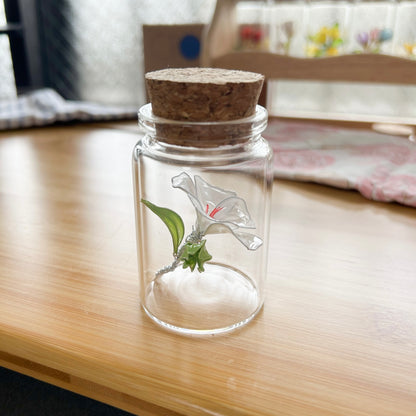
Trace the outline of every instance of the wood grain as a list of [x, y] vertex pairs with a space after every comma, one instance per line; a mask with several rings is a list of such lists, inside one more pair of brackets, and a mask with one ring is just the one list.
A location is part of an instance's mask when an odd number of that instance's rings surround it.
[[227, 69], [237, 69], [258, 72], [264, 75], [269, 80], [275, 79], [280, 80], [348, 81], [353, 82], [401, 84], [416, 84], [416, 61], [400, 57], [378, 54], [361, 54], [343, 55], [334, 57], [314, 58], [301, 58], [281, 55], [268, 52], [232, 52], [219, 57], [213, 60], [212, 66]]
[[205, 338], [186, 338], [163, 331], [149, 321], [139, 307], [131, 171], [131, 151], [138, 137], [133, 130], [88, 125], [34, 129], [0, 134], [0, 358], [2, 365], [141, 415], [182, 415], [330, 416], [415, 416], [416, 409], [416, 211], [410, 208], [367, 201], [358, 194], [315, 185], [276, 181], [274, 187], [270, 261], [266, 304], [261, 314], [243, 330], [224, 336]]

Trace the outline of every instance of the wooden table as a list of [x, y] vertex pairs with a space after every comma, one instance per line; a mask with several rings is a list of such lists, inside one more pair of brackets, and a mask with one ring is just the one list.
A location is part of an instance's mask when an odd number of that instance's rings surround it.
[[274, 187], [270, 261], [266, 304], [259, 316], [244, 329], [228, 335], [205, 338], [186, 338], [161, 330], [146, 317], [139, 307], [131, 171], [131, 151], [138, 138], [134, 125], [107, 125], [102, 124], [51, 127], [0, 133], [0, 358], [3, 366], [141, 415], [177, 415], [404, 416], [416, 416], [416, 210], [397, 205], [371, 202], [356, 193], [316, 185], [277, 181]]

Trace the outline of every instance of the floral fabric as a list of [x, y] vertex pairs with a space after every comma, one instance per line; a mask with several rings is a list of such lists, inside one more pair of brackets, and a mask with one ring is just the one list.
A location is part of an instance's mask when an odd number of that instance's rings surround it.
[[268, 139], [275, 152], [274, 167], [275, 177], [303, 181], [309, 181], [346, 189], [355, 189], [367, 198], [378, 201], [389, 202], [396, 202], [410, 206], [416, 207], [416, 144], [405, 137], [387, 135], [366, 130], [349, 129], [297, 122], [285, 122], [272, 120], [263, 136]]

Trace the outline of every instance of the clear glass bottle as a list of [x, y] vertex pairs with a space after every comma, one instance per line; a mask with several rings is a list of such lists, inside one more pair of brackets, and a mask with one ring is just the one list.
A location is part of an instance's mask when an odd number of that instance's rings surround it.
[[134, 189], [136, 214], [141, 303], [147, 314], [157, 323], [168, 329], [185, 334], [212, 334], [230, 331], [247, 323], [258, 313], [264, 302], [268, 246], [270, 199], [272, 186], [272, 152], [268, 142], [260, 135], [267, 125], [267, 111], [258, 105], [253, 116], [231, 121], [209, 122], [188, 122], [168, 120], [154, 115], [150, 103], [139, 110], [139, 123], [145, 131], [133, 152]]
[[346, 0], [310, 0], [308, 3], [307, 12], [306, 57], [322, 57], [337, 56], [345, 53], [345, 48], [348, 40], [351, 11], [351, 2]]
[[394, 42], [394, 54], [411, 59], [416, 59], [416, 0], [399, 0], [398, 5], [396, 19]]
[[394, 28], [397, 4], [395, 0], [355, 0], [352, 14], [351, 33], [349, 51], [353, 53], [391, 53], [392, 51]]

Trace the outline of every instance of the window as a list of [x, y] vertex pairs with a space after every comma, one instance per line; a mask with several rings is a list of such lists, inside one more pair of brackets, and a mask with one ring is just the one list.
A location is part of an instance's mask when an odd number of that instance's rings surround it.
[[2, 80], [0, 83], [0, 100], [15, 97], [16, 95], [15, 76], [14, 78], [13, 66], [11, 56], [9, 37], [9, 32], [11, 28], [7, 25], [6, 18], [3, 1], [0, 1], [0, 79]]
[[[118, 105], [140, 105], [144, 103], [142, 24], [162, 24], [205, 23], [209, 21], [216, 0], [126, 0], [122, 1], [106, 0], [0, 0], [1, 8], [5, 3], [6, 17], [10, 16], [8, 9], [13, 9], [12, 5], [24, 5], [18, 12], [19, 18], [8, 23], [24, 24], [25, 43], [20, 49], [25, 52], [31, 87], [44, 86], [53, 88], [66, 99], [83, 100]], [[2, 52], [0, 57], [9, 56], [10, 51]], [[17, 48], [12, 44], [12, 52]], [[18, 77], [15, 82], [19, 85]]]
[[[30, 87], [51, 87], [66, 99], [81, 100], [108, 104], [141, 106], [145, 100], [143, 68], [142, 24], [173, 24], [208, 23], [215, 6], [215, 0], [87, 0], [0, 0], [0, 80], [0, 99], [16, 96], [15, 80], [18, 93]], [[413, 104], [416, 96], [416, 86], [347, 85], [343, 84], [332, 85], [315, 83], [279, 82], [270, 86], [269, 91], [270, 96], [269, 109], [272, 115], [319, 118], [331, 112], [334, 119], [349, 117], [352, 113], [354, 119], [382, 117], [399, 119], [403, 122], [416, 117], [416, 108]], [[24, 24], [24, 40], [20, 30]], [[13, 69], [11, 51], [15, 65]]]

